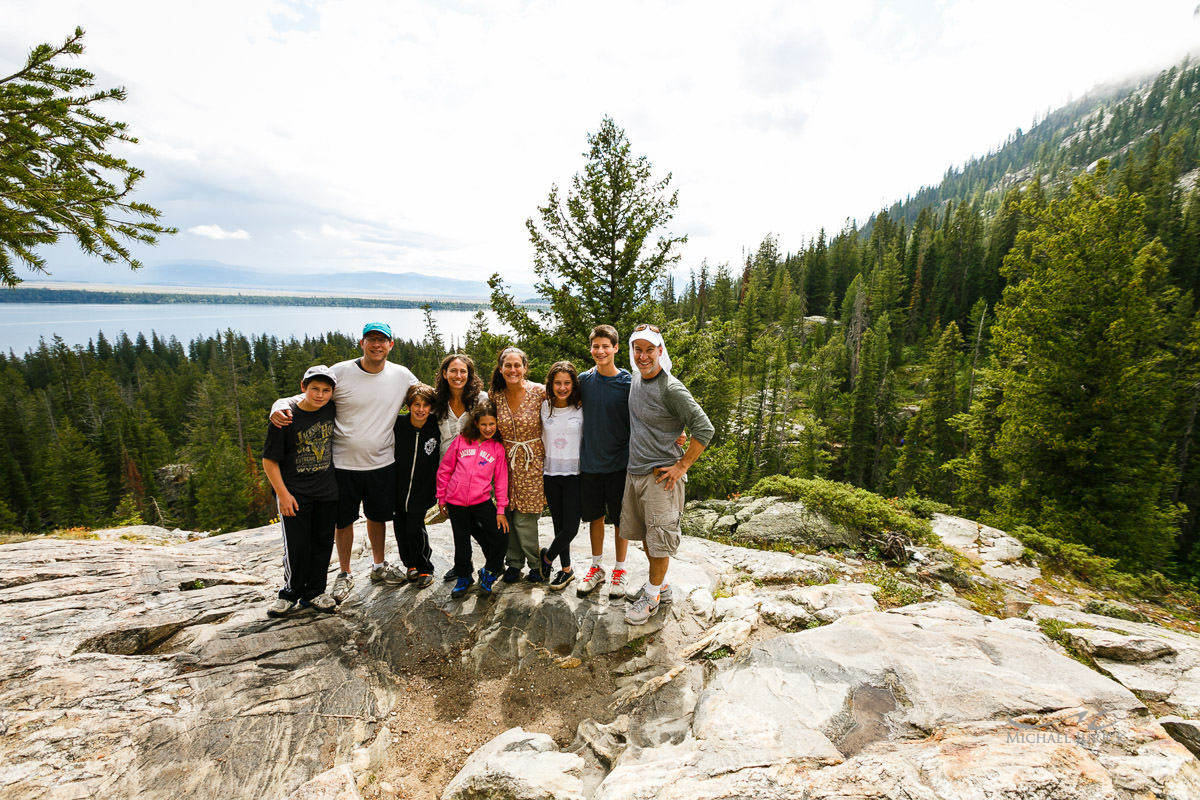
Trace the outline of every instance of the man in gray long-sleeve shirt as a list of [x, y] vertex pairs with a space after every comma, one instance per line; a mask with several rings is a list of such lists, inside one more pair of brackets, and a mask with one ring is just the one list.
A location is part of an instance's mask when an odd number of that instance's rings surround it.
[[[684, 475], [711, 440], [715, 428], [683, 383], [670, 374], [670, 363], [661, 334], [656, 326], [638, 325], [629, 339], [634, 371], [629, 398], [630, 426], [629, 460], [621, 516], [620, 536], [628, 540], [643, 541], [649, 564], [649, 581], [626, 598], [632, 602], [625, 614], [628, 624], [643, 625], [658, 610], [659, 602], [670, 598], [666, 578], [670, 557], [676, 553], [681, 538], [680, 521], [684, 504]], [[681, 459], [676, 441], [685, 428], [691, 433], [691, 440]]]

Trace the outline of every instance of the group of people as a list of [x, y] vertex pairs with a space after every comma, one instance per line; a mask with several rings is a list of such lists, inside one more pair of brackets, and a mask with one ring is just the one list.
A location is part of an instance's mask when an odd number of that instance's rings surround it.
[[[332, 613], [355, 585], [352, 565], [353, 525], [363, 513], [372, 557], [369, 580], [392, 585], [410, 582], [423, 589], [435, 582], [426, 521], [448, 517], [453, 531], [454, 563], [443, 579], [455, 582], [450, 595], [458, 599], [473, 589], [491, 595], [496, 581], [542, 583], [559, 592], [576, 579], [569, 549], [583, 521], [589, 522], [591, 562], [575, 591], [586, 596], [608, 581], [610, 596], [628, 599], [625, 616], [630, 624], [644, 624], [671, 595], [666, 573], [680, 543], [685, 474], [711, 440], [714, 427], [684, 385], [674, 376], [660, 329], [639, 324], [628, 338], [632, 372], [616, 366], [621, 340], [612, 325], [597, 325], [588, 337], [593, 366], [581, 374], [569, 360], [553, 363], [543, 385], [529, 380], [529, 357], [515, 346], [501, 350], [486, 391], [471, 357], [455, 352], [442, 359], [433, 387], [419, 381], [410, 370], [387, 359], [395, 342], [388, 324], [373, 321], [363, 327], [360, 358], [308, 368], [301, 379], [301, 394], [274, 403], [263, 452], [263, 467], [277, 497], [284, 534], [284, 586], [266, 613], [282, 618], [298, 605]], [[641, 541], [648, 560], [648, 580], [631, 587], [626, 562], [629, 541]], [[602, 566], [606, 516], [616, 531], [615, 562], [609, 574]], [[386, 522], [392, 521], [401, 567], [386, 561]], [[547, 506], [553, 522], [553, 539], [542, 547], [537, 522]], [[326, 591], [330, 557], [336, 543], [339, 570], [331, 590]], [[472, 541], [482, 550], [483, 568], [474, 570]]]

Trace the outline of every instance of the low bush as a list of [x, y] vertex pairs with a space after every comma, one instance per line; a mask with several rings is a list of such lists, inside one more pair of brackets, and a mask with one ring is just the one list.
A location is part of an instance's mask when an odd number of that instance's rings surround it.
[[763, 478], [757, 482], [750, 493], [757, 496], [779, 496], [802, 502], [809, 508], [826, 516], [835, 522], [869, 536], [876, 536], [889, 531], [896, 531], [917, 542], [930, 542], [932, 538], [931, 526], [926, 520], [920, 519], [903, 509], [896, 503], [869, 491], [846, 484], [822, 479], [808, 479], [774, 475]]

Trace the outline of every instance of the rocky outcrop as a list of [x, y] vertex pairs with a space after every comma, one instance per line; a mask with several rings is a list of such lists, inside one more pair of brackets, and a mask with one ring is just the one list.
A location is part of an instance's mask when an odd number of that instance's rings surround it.
[[[514, 673], [546, 663], [577, 670], [585, 663], [614, 665], [615, 685], [607, 715], [584, 720], [567, 749], [528, 724], [516, 703], [491, 741], [471, 752], [459, 774], [440, 790], [443, 797], [636, 798], [658, 797], [1083, 798], [1200, 797], [1195, 723], [1200, 714], [1200, 639], [1155, 625], [1041, 605], [1026, 592], [1036, 579], [1015, 539], [965, 520], [934, 519], [951, 551], [922, 545], [898, 577], [943, 585], [928, 593], [955, 599], [881, 611], [876, 569], [851, 558], [730, 547], [712, 538], [765, 537], [804, 549], [845, 541], [839, 529], [788, 503], [745, 499], [695, 507], [688, 524], [703, 527], [706, 537], [686, 537], [669, 571], [673, 598], [642, 628], [625, 624], [623, 599], [501, 584], [495, 597], [450, 600], [448, 585], [383, 589], [363, 579], [335, 616], [306, 612], [272, 621], [262, 613], [280, 578], [280, 541], [275, 527], [153, 547], [114, 532], [110, 541], [33, 541], [4, 547], [0, 580], [0, 795], [25, 798], [206, 796], [320, 798], [389, 797], [404, 793], [367, 775], [405, 773], [388, 755], [408, 723], [393, 714], [406, 688], [402, 670], [425, 650], [471, 675]], [[964, 608], [956, 585], [1001, 587], [1023, 598], [1022, 618], [999, 619]], [[431, 528], [436, 565], [449, 566], [451, 543], [447, 525]], [[635, 548], [630, 557], [634, 584], [645, 580], [645, 559]], [[1099, 669], [1088, 669], [1042, 632], [1044, 628]], [[585, 564], [586, 536], [573, 547], [576, 564]]]
[[847, 528], [810, 509], [800, 501], [785, 501], [776, 497], [755, 498], [746, 496], [733, 500], [711, 500], [689, 504], [683, 530], [688, 535], [756, 545], [773, 544], [790, 544], [797, 548], [825, 549], [835, 547], [856, 547], [862, 543], [862, 535]]
[[609, 747], [601, 756], [613, 766], [593, 798], [855, 797], [894, 798], [1021, 797], [1064, 798], [1153, 796], [1186, 798], [1200, 793], [1200, 769], [1191, 753], [1168, 736], [1133, 694], [1088, 668], [1054, 652], [1034, 624], [1021, 620], [995, 620], [947, 603], [847, 616], [826, 627], [779, 636], [752, 646], [744, 656], [709, 677], [699, 691], [677, 693], [670, 717], [691, 717], [668, 743], [643, 741], [631, 725], [628, 745], [616, 756]]
[[1087, 613], [1068, 608], [1038, 605], [1030, 609], [1027, 616], [1036, 621], [1052, 620], [1058, 622], [1063, 637], [1093, 658], [1098, 669], [1148, 703], [1160, 704], [1172, 713], [1190, 719], [1200, 718], [1200, 638], [1152, 624]]
[[998, 529], [958, 517], [935, 513], [931, 521], [932, 528], [943, 544], [962, 554], [980, 566], [982, 572], [989, 577], [1027, 590], [1031, 583], [1042, 575], [1040, 569], [1034, 565], [1024, 563], [1025, 547], [1020, 541]]
[[0, 744], [0, 794], [16, 797], [207, 797], [217, 785], [229, 797], [274, 796], [295, 787], [374, 736], [394, 692], [373, 661], [359, 656], [353, 624], [342, 618], [295, 617], [274, 622], [263, 615], [263, 602], [274, 591], [280, 553], [278, 529], [272, 527], [165, 548], [119, 542], [35, 541], [6, 546], [0, 577], [0, 639], [0, 707], [4, 713]]

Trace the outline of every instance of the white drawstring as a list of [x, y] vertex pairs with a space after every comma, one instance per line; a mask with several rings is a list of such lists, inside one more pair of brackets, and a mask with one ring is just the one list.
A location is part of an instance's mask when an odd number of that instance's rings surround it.
[[531, 445], [542, 440], [538, 438], [529, 440], [512, 442], [506, 442], [511, 448], [509, 455], [510, 457], [510, 469], [516, 469], [516, 460], [519, 450], [524, 452], [526, 461], [524, 469], [529, 470], [532, 460], [536, 457]]

